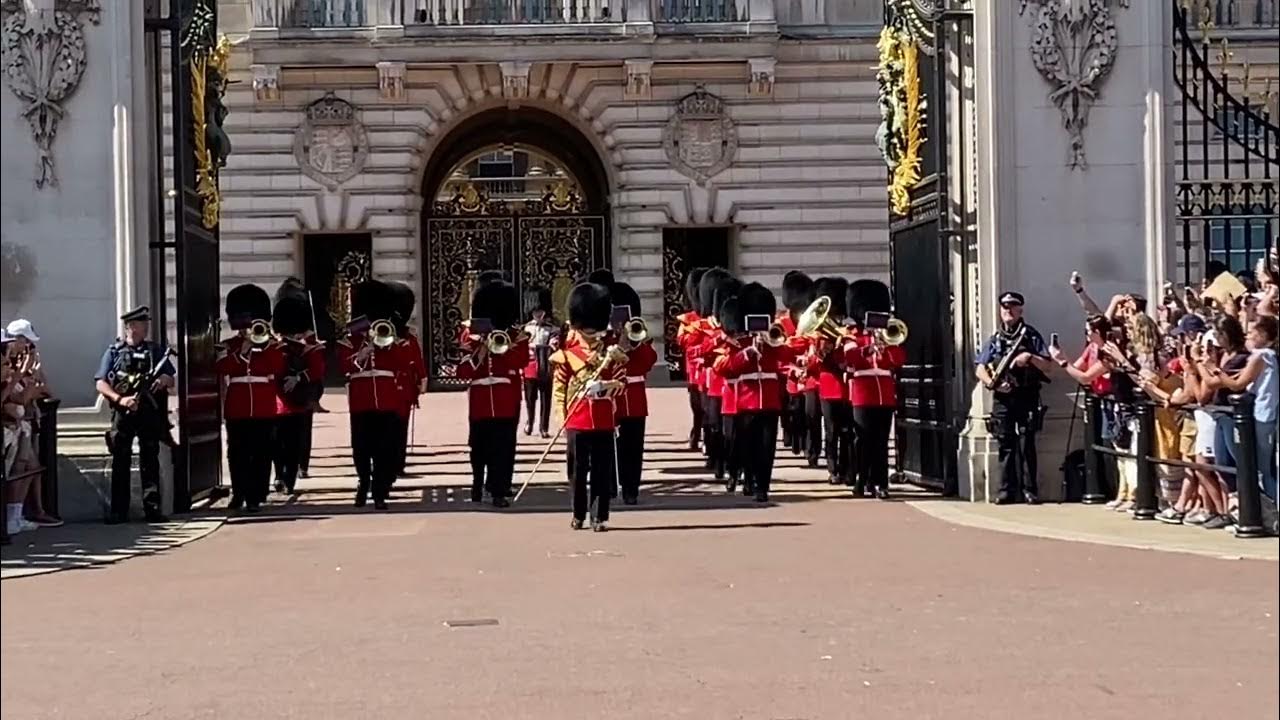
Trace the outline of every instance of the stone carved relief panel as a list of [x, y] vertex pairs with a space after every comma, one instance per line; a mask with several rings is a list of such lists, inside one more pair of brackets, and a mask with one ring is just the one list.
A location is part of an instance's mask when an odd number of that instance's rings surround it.
[[700, 185], [705, 185], [709, 179], [729, 167], [735, 158], [738, 148], [738, 137], [735, 124], [726, 112], [724, 101], [700, 87], [677, 102], [676, 112], [663, 131], [663, 147], [668, 159], [679, 172], [693, 179]]
[[1020, 13], [1026, 15], [1030, 7], [1032, 30], [1030, 51], [1034, 65], [1040, 74], [1050, 85], [1049, 99], [1059, 108], [1070, 143], [1069, 165], [1073, 170], [1087, 167], [1084, 143], [1084, 131], [1087, 125], [1091, 107], [1100, 95], [1102, 85], [1114, 66], [1118, 49], [1117, 32], [1112, 7], [1128, 8], [1130, 0], [1021, 0]]
[[304, 122], [295, 135], [294, 155], [304, 174], [333, 191], [363, 169], [368, 153], [368, 142], [366, 129], [357, 117], [356, 107], [349, 103], [330, 94], [306, 107]]
[[22, 114], [28, 121], [37, 149], [36, 187], [41, 188], [58, 185], [52, 148], [60, 121], [66, 113], [64, 105], [78, 87], [87, 64], [86, 41], [82, 19], [98, 25], [100, 14], [100, 0], [3, 0], [0, 5], [3, 16], [2, 54], [5, 77], [10, 91], [24, 103]]

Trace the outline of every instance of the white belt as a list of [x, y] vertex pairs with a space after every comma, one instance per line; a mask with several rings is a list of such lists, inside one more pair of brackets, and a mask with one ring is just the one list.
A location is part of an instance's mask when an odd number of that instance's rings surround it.
[[645, 382], [646, 379], [645, 376], [626, 376], [626, 384], [636, 384]]
[[867, 377], [871, 376], [880, 377], [891, 377], [892, 373], [889, 369], [874, 368], [870, 369], [857, 370], [849, 374], [853, 377]]
[[757, 372], [755, 373], [751, 373], [740, 375], [737, 380], [777, 380], [779, 375], [775, 372], [773, 373], [765, 372]]
[[248, 375], [244, 376], [237, 376], [229, 378], [228, 383], [231, 384], [239, 384], [248, 383], [255, 384], [272, 382], [273, 378], [272, 376], [261, 376]]
[[386, 370], [374, 369], [354, 373], [350, 375], [351, 379], [384, 377], [394, 377], [395, 375], [392, 371]]
[[502, 384], [510, 384], [512, 379], [505, 377], [484, 377], [474, 379], [470, 382], [475, 386], [488, 386]]

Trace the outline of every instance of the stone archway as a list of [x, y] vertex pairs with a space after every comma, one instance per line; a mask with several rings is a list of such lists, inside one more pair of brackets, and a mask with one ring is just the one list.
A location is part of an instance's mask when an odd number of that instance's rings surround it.
[[425, 319], [424, 350], [433, 387], [459, 386], [454, 371], [462, 353], [458, 346], [459, 324], [469, 317], [469, 298], [478, 275], [485, 270], [499, 270], [521, 290], [535, 285], [549, 288], [560, 311], [572, 285], [594, 269], [611, 265], [608, 173], [588, 138], [568, 121], [546, 110], [524, 107], [514, 109], [503, 106], [474, 114], [440, 139], [424, 170], [422, 189], [421, 253]]

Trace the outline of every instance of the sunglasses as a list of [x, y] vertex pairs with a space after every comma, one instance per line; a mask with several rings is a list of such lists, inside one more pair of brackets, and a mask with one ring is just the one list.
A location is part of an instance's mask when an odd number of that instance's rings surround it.
[[1001, 303], [1001, 307], [1006, 309], [1019, 308], [1023, 307], [1022, 303], [1012, 302], [1008, 302], [1004, 303]]

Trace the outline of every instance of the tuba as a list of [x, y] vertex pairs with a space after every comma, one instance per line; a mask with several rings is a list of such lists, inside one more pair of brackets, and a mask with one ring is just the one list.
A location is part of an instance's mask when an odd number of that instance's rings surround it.
[[810, 336], [827, 339], [834, 343], [840, 341], [844, 336], [844, 330], [830, 315], [832, 300], [826, 296], [820, 296], [801, 313], [796, 325], [796, 335]]
[[369, 328], [369, 332], [374, 346], [380, 349], [389, 347], [397, 340], [397, 333], [394, 324], [387, 320], [379, 320], [372, 323]]
[[269, 342], [272, 338], [272, 334], [270, 324], [263, 320], [254, 320], [249, 327], [248, 340], [254, 345], [263, 345]]

